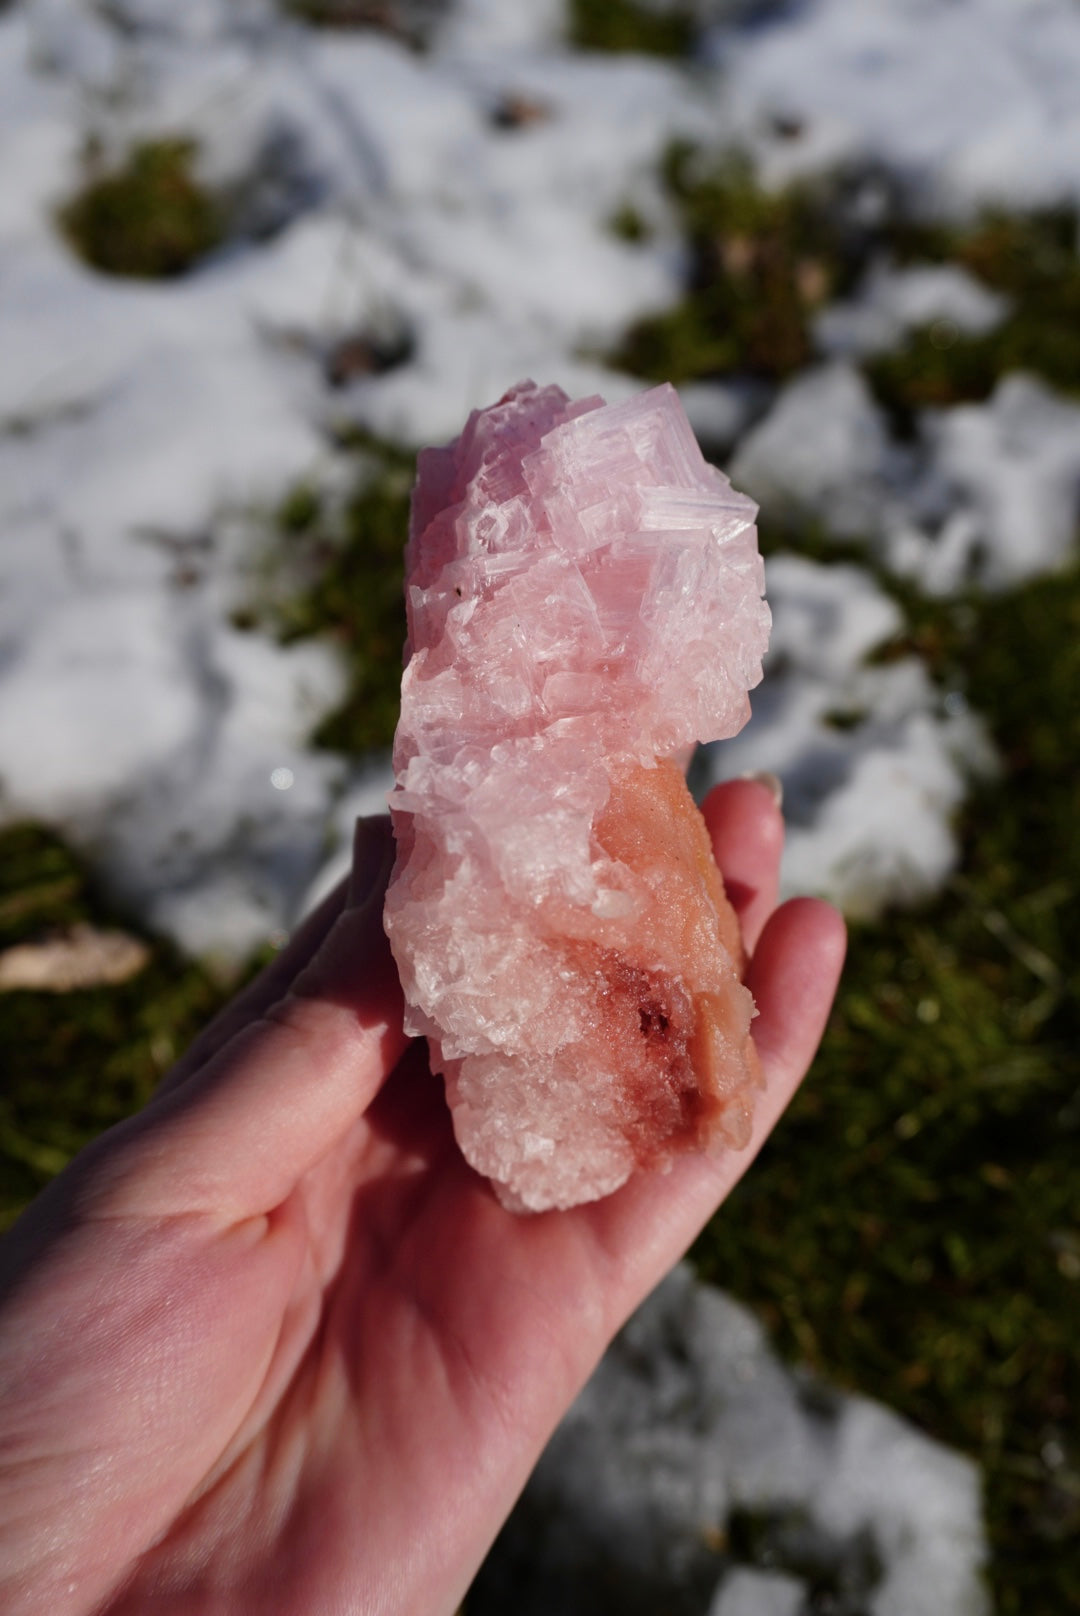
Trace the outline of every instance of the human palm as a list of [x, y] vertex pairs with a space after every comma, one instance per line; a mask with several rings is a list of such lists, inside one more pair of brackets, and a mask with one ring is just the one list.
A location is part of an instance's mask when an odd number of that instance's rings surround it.
[[351, 892], [331, 898], [263, 977], [204, 1034], [147, 1110], [85, 1151], [9, 1236], [0, 1283], [0, 1608], [10, 1613], [298, 1613], [452, 1613], [557, 1421], [624, 1318], [673, 1263], [747, 1166], [800, 1080], [820, 1036], [843, 954], [843, 928], [828, 906], [803, 900], [774, 911], [782, 826], [768, 791], [745, 781], [715, 791], [705, 807], [719, 863], [745, 932], [766, 1086], [748, 1151], [682, 1158], [669, 1174], [641, 1174], [611, 1198], [571, 1210], [524, 1218], [505, 1211], [456, 1150], [440, 1083], [401, 1032], [401, 998], [379, 919], [390, 845], [385, 821], [364, 825]]

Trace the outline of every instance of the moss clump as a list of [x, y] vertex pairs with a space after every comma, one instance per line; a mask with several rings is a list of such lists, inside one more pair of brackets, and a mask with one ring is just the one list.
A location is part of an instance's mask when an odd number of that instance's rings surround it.
[[1014, 215], [989, 213], [966, 231], [908, 230], [897, 242], [907, 258], [956, 262], [1010, 301], [1010, 311], [995, 329], [979, 337], [950, 332], [942, 323], [916, 330], [897, 351], [878, 357], [865, 368], [874, 391], [903, 433], [911, 430], [917, 409], [986, 399], [1001, 376], [1016, 370], [1035, 372], [1056, 389], [1080, 396], [1080, 221], [1074, 209], [1064, 208]]
[[284, 0], [284, 10], [300, 21], [312, 27], [352, 30], [374, 30], [388, 34], [414, 49], [421, 50], [426, 42], [426, 36], [441, 7], [438, 0]]
[[950, 682], [963, 670], [972, 704], [990, 717], [1006, 766], [1003, 778], [974, 797], [963, 820], [966, 852], [961, 874], [930, 909], [857, 929], [834, 1018], [812, 1075], [770, 1147], [695, 1248], [698, 1269], [755, 1304], [787, 1350], [830, 1377], [882, 1399], [981, 1461], [986, 1479], [995, 1609], [1004, 1616], [1080, 1603], [1080, 1224], [1076, 1160], [1080, 1115], [1080, 850], [1075, 833], [1080, 746], [1080, 568], [1003, 598], [923, 607], [914, 614], [914, 642]]
[[321, 723], [312, 739], [318, 745], [356, 757], [391, 745], [398, 715], [404, 639], [403, 560], [415, 456], [369, 437], [354, 437], [360, 461], [354, 488], [345, 499], [332, 499], [308, 484], [300, 484], [284, 499], [275, 516], [275, 535], [252, 609], [233, 617], [238, 626], [265, 625], [286, 643], [312, 636], [330, 636], [343, 650], [348, 670], [348, 689], [342, 704]]
[[571, 44], [582, 49], [620, 53], [637, 53], [671, 57], [685, 57], [691, 54], [696, 39], [696, 21], [692, 7], [675, 5], [661, 9], [627, 0], [570, 0], [568, 11], [568, 30]]
[[942, 250], [990, 287], [1007, 295], [1013, 304], [1009, 316], [989, 339], [994, 344], [998, 373], [1014, 369], [1033, 370], [1058, 389], [1080, 394], [1080, 218], [1072, 207], [1016, 215], [988, 213], [975, 228], [944, 242]]
[[608, 226], [612, 234], [618, 239], [633, 245], [647, 242], [652, 236], [652, 228], [638, 208], [628, 200], [619, 206], [608, 221]]
[[184, 274], [223, 240], [224, 220], [220, 204], [195, 176], [195, 144], [182, 139], [147, 142], [134, 148], [121, 168], [90, 177], [82, 190], [59, 213], [60, 226], [73, 248], [88, 264], [108, 274], [145, 279], [168, 279]]
[[[744, 159], [710, 163], [691, 146], [676, 143], [664, 157], [661, 182], [682, 229], [688, 265], [684, 294], [672, 308], [634, 323], [607, 361], [644, 379], [683, 382], [738, 373], [780, 382], [813, 360], [812, 318], [824, 302], [853, 293], [875, 253], [905, 264], [954, 262], [1009, 299], [1010, 310], [997, 328], [981, 335], [967, 335], [942, 319], [914, 331], [896, 349], [865, 362], [870, 386], [903, 437], [913, 434], [918, 410], [986, 399], [1002, 376], [1016, 370], [1034, 371], [1055, 388], [1080, 396], [1080, 220], [1075, 210], [1063, 208], [1016, 215], [990, 213], [961, 230], [929, 225], [909, 217], [896, 197], [891, 208], [865, 210], [859, 199], [875, 177], [839, 174], [776, 192], [762, 190]], [[610, 223], [625, 240], [641, 239], [638, 214], [628, 203]]]
[[918, 410], [986, 400], [1004, 369], [999, 337], [994, 332], [975, 337], [957, 333], [944, 321], [911, 331], [900, 347], [867, 360], [863, 367], [873, 394], [885, 410], [897, 435], [906, 440], [914, 436]]
[[808, 1610], [836, 1616], [858, 1616], [870, 1607], [872, 1596], [881, 1580], [884, 1568], [872, 1534], [864, 1527], [845, 1539], [828, 1538], [799, 1508], [781, 1507], [762, 1511], [740, 1508], [733, 1511], [727, 1523], [728, 1548], [732, 1561], [770, 1571], [784, 1571], [799, 1578], [808, 1588]]
[[706, 169], [693, 149], [678, 144], [666, 155], [663, 185], [680, 219], [688, 251], [689, 267], [685, 295], [671, 310], [638, 321], [608, 361], [637, 376], [678, 383], [736, 372], [776, 380], [794, 373], [813, 357], [809, 320], [819, 305], [851, 284], [857, 262], [851, 233], [827, 199], [807, 187], [768, 194], [756, 184], [746, 163], [734, 160]]
[[[202, 968], [181, 959], [169, 945], [150, 939], [151, 961], [141, 973], [122, 985], [58, 994], [26, 991], [0, 993], [0, 1041], [5, 1078], [0, 1103], [0, 1228], [7, 1226], [21, 1209], [79, 1149], [108, 1127], [144, 1104], [163, 1073], [228, 995]], [[117, 920], [90, 882], [82, 865], [58, 836], [39, 825], [23, 824], [0, 831], [0, 947], [41, 938], [84, 921], [106, 927]]]
[[388, 13], [393, 8], [377, 0], [286, 0], [285, 9], [302, 21], [317, 27], [358, 28], [384, 25]]

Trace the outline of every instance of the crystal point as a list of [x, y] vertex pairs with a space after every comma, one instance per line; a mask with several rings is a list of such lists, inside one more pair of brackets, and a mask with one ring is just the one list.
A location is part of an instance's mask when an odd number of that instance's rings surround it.
[[386, 925], [406, 995], [408, 1031], [427, 1035], [465, 1158], [492, 1181], [500, 1200], [517, 1211], [569, 1206], [614, 1192], [637, 1167], [665, 1167], [680, 1150], [746, 1143], [759, 1072], [749, 1033], [754, 1004], [742, 983], [740, 934], [712, 859], [709, 837], [674, 758], [694, 743], [734, 735], [749, 714], [747, 691], [759, 680], [769, 624], [752, 505], [703, 459], [674, 390], [666, 385], [614, 406], [525, 382], [470, 419], [455, 443], [420, 454], [406, 562], [409, 638], [391, 803], [399, 852], [386, 903]]

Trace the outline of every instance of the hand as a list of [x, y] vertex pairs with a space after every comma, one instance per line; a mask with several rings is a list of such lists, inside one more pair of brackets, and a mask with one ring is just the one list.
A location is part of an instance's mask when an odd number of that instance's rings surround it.
[[329, 899], [264, 975], [209, 1028], [145, 1111], [103, 1137], [70, 1166], [7, 1237], [0, 1274], [0, 1606], [9, 1616], [142, 1613], [451, 1616], [555, 1425], [619, 1326], [679, 1256], [748, 1166], [801, 1080], [821, 1034], [843, 958], [843, 924], [827, 905], [803, 899], [775, 908], [782, 823], [766, 788], [738, 781], [713, 792], [704, 811], [751, 958], [747, 979], [760, 1008], [754, 1031], [768, 1081], [747, 1151], [682, 1158], [668, 1175], [639, 1175], [611, 1198], [566, 1212], [522, 1218], [506, 1212], [457, 1152], [441, 1090], [418, 1043], [406, 1046], [397, 979], [381, 929], [381, 903], [393, 849], [385, 821], [362, 822], [351, 889]]

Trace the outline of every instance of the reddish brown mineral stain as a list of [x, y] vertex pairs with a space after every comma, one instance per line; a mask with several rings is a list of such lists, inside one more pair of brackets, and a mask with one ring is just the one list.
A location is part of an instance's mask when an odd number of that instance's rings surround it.
[[739, 925], [716, 868], [707, 829], [677, 765], [662, 761], [652, 768], [632, 767], [619, 774], [595, 834], [601, 850], [638, 876], [651, 897], [646, 913], [622, 952], [598, 951], [591, 965], [600, 980], [598, 1014], [602, 1036], [609, 1043], [625, 1106], [624, 1135], [640, 1167], [668, 1158], [674, 1149], [698, 1148], [718, 1136], [735, 1146], [747, 1142], [750, 1093], [761, 1083], [760, 1067], [749, 1033], [750, 1006], [741, 979], [744, 958]]

